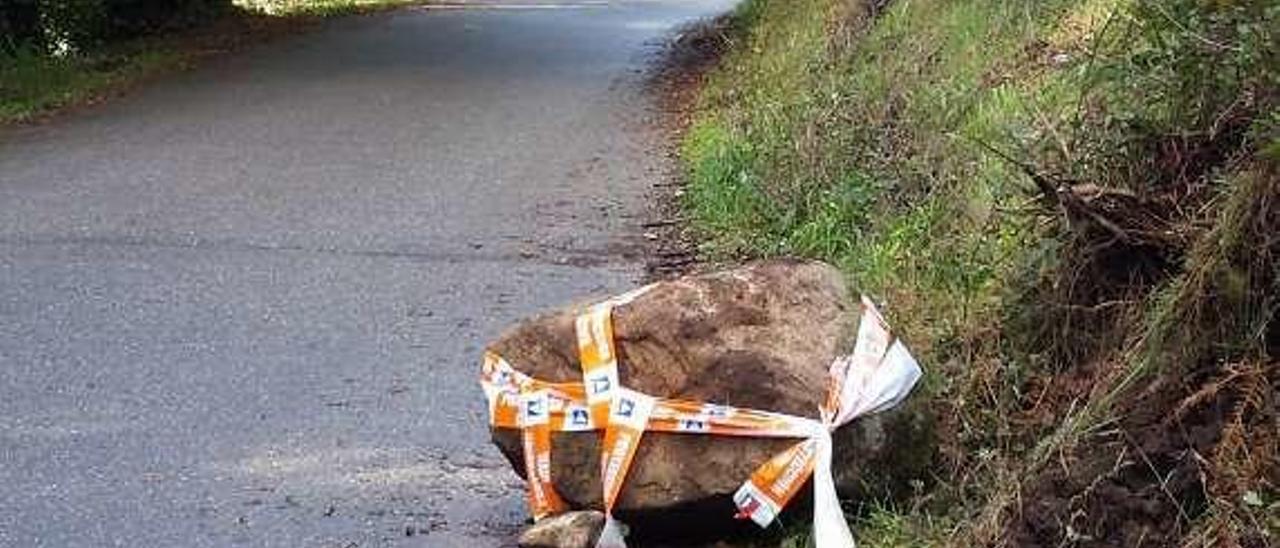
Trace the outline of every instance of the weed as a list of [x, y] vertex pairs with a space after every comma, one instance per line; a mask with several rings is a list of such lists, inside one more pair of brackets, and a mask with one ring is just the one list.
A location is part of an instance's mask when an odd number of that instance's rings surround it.
[[11, 54], [0, 54], [0, 123], [24, 120], [66, 105], [81, 103], [91, 99], [104, 90], [161, 70], [178, 66], [183, 58], [176, 50], [150, 50], [142, 48], [125, 48], [91, 55], [73, 56], [51, 56], [22, 47]]

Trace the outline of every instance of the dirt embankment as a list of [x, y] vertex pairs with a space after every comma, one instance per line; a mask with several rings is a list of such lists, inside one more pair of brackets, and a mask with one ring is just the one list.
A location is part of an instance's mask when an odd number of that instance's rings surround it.
[[919, 349], [931, 382], [926, 385], [943, 419], [937, 477], [906, 507], [859, 506], [861, 545], [1050, 546], [1271, 546], [1280, 542], [1280, 330], [1274, 317], [1280, 297], [1280, 212], [1280, 126], [1274, 115], [1280, 103], [1280, 14], [1265, 0], [1207, 4], [1198, 0], [1068, 1], [1010, 7], [1000, 3], [748, 0], [732, 20], [724, 59], [703, 82], [682, 148], [689, 182], [685, 210], [717, 259], [801, 254], [839, 264], [860, 289], [888, 301], [906, 339]]

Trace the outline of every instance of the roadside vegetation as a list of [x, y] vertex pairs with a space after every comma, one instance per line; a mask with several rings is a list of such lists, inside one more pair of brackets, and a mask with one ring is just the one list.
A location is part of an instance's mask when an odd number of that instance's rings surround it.
[[727, 24], [727, 53], [707, 79], [681, 151], [687, 170], [686, 209], [711, 260], [787, 255], [822, 258], [840, 266], [855, 286], [887, 303], [890, 316], [928, 370], [922, 394], [936, 406], [940, 447], [936, 476], [896, 500], [864, 501], [850, 507], [861, 546], [1270, 546], [1280, 544], [1280, 330], [1274, 319], [1280, 295], [1280, 4], [1270, 0], [1065, 0], [990, 2], [971, 0], [747, 0]]
[[298, 29], [321, 18], [411, 4], [411, 0], [10, 0], [0, 3], [0, 125], [34, 119], [66, 107], [93, 102], [124, 89], [149, 76], [183, 68], [202, 57], [243, 46]]
[[424, 3], [423, 0], [233, 0], [235, 5], [251, 11], [273, 16], [297, 17], [302, 16], [329, 16], [346, 15], [396, 7]]

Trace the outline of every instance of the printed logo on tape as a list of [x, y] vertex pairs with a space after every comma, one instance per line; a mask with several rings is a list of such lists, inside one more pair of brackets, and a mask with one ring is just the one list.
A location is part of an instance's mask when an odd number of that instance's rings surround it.
[[545, 389], [532, 392], [520, 396], [521, 422], [523, 426], [532, 426], [549, 424], [550, 417], [549, 412], [549, 402], [548, 393]]
[[536, 519], [565, 508], [551, 484], [550, 432], [604, 430], [600, 467], [606, 514], [610, 515], [645, 430], [736, 436], [799, 438], [803, 440], [761, 464], [733, 496], [740, 518], [749, 518], [761, 526], [768, 526], [812, 475], [815, 485], [814, 540], [821, 546], [852, 546], [852, 539], [838, 506], [830, 466], [831, 452], [829, 432], [858, 416], [890, 408], [905, 399], [923, 372], [900, 341], [895, 339], [872, 302], [865, 297], [854, 352], [836, 359], [828, 368], [827, 395], [819, 410], [820, 421], [785, 414], [690, 401], [660, 399], [627, 389], [620, 384], [613, 336], [612, 309], [648, 289], [630, 294], [595, 305], [576, 319], [577, 341], [583, 376], [579, 383], [544, 383], [520, 373], [494, 353], [485, 353], [481, 385], [490, 404], [490, 422], [496, 427], [521, 427], [529, 485], [529, 505]]
[[565, 418], [563, 430], [571, 432], [578, 431], [590, 431], [595, 429], [589, 409], [581, 405], [571, 404], [565, 407]]

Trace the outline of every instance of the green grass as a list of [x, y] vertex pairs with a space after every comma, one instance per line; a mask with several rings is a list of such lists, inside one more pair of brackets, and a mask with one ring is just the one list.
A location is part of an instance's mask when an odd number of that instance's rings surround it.
[[30, 119], [69, 105], [80, 104], [97, 98], [105, 91], [125, 85], [148, 75], [180, 66], [184, 57], [175, 50], [147, 50], [132, 48], [117, 51], [91, 54], [72, 58], [47, 56], [26, 50], [10, 55], [0, 55], [0, 125]]
[[[1044, 175], [1138, 193], [1160, 192], [1172, 179], [1159, 158], [1162, 145], [1217, 139], [1240, 163], [1280, 134], [1276, 102], [1280, 73], [1275, 37], [1280, 6], [1262, 1], [1047, 0], [1043, 1], [897, 0], [872, 18], [859, 3], [835, 0], [749, 0], [738, 11], [735, 45], [711, 75], [682, 149], [688, 182], [686, 206], [711, 260], [794, 255], [824, 259], [842, 267], [854, 286], [889, 303], [890, 318], [928, 369], [924, 390], [948, 419], [943, 442], [948, 456], [932, 490], [905, 510], [877, 509], [855, 525], [864, 545], [929, 545], [987, 538], [998, 525], [1000, 509], [1017, 498], [1016, 478], [1111, 415], [1101, 398], [1051, 428], [1031, 429], [1013, 424], [1011, 415], [1030, 405], [1023, 390], [1028, 380], [1071, 368], [1083, 354], [1106, 355], [1137, 376], [1148, 369], [1150, 347], [1171, 348], [1195, 335], [1170, 329], [1169, 318], [1185, 318], [1196, 298], [1161, 305], [1170, 295], [1200, 289], [1193, 276], [1226, 276], [1206, 266], [1242, 255], [1237, 247], [1206, 260], [1198, 249], [1224, 249], [1220, 241], [1242, 217], [1214, 216], [1220, 206], [1257, 198], [1234, 172], [1248, 168], [1222, 161], [1189, 184], [1219, 198], [1191, 207], [1177, 220], [1190, 236], [1168, 278], [1134, 290], [1130, 316], [1140, 318], [1128, 338], [1122, 324], [1101, 324], [1045, 335], [1062, 323], [1060, 287], [1117, 283], [1097, 277], [1073, 282], [1089, 242], [1072, 238], [1059, 213], [1041, 206], [1039, 193], [1017, 161]], [[1214, 354], [1219, 360], [1241, 355], [1238, 349]], [[1229, 136], [1247, 125], [1248, 137]], [[1099, 338], [1110, 329], [1122, 335]]]
[[922, 309], [914, 328], [931, 331], [922, 340], [958, 339], [976, 317], [993, 314], [1004, 280], [1037, 236], [1023, 219], [999, 215], [999, 211], [1025, 207], [1025, 184], [1008, 164], [981, 151], [973, 142], [997, 141], [1023, 128], [1030, 108], [1054, 108], [1070, 103], [1071, 97], [1044, 93], [1051, 84], [985, 87], [986, 73], [1000, 69], [995, 60], [1014, 58], [1024, 43], [1046, 32], [1041, 23], [1049, 14], [1069, 8], [1073, 2], [1009, 3], [951, 2], [924, 0], [896, 3], [868, 30], [863, 30], [855, 50], [836, 49], [826, 39], [833, 25], [866, 26], [855, 14], [836, 22], [841, 2], [814, 0], [802, 2], [757, 2], [748, 6], [766, 20], [727, 60], [705, 93], [703, 116], [692, 129], [684, 146], [690, 181], [689, 203], [696, 223], [708, 237], [707, 251], [714, 256], [800, 255], [825, 259], [844, 266], [858, 286], [904, 306], [926, 294], [930, 304]]
[[422, 2], [413, 0], [236, 0], [237, 11], [210, 22], [208, 26], [163, 36], [139, 38], [101, 46], [78, 53], [58, 56], [21, 48], [11, 53], [0, 53], [0, 126], [36, 119], [62, 109], [103, 99], [152, 75], [173, 71], [188, 65], [205, 53], [199, 45], [192, 42], [234, 42], [238, 38], [209, 36], [216, 33], [239, 34], [251, 41], [263, 39], [276, 33], [263, 28], [290, 28], [303, 20], [352, 14], [397, 7]]
[[944, 521], [935, 521], [932, 516], [884, 506], [875, 506], [866, 516], [859, 521], [856, 533], [858, 546], [866, 548], [897, 548], [909, 546], [932, 546], [944, 543], [946, 533], [952, 529], [954, 524]]

